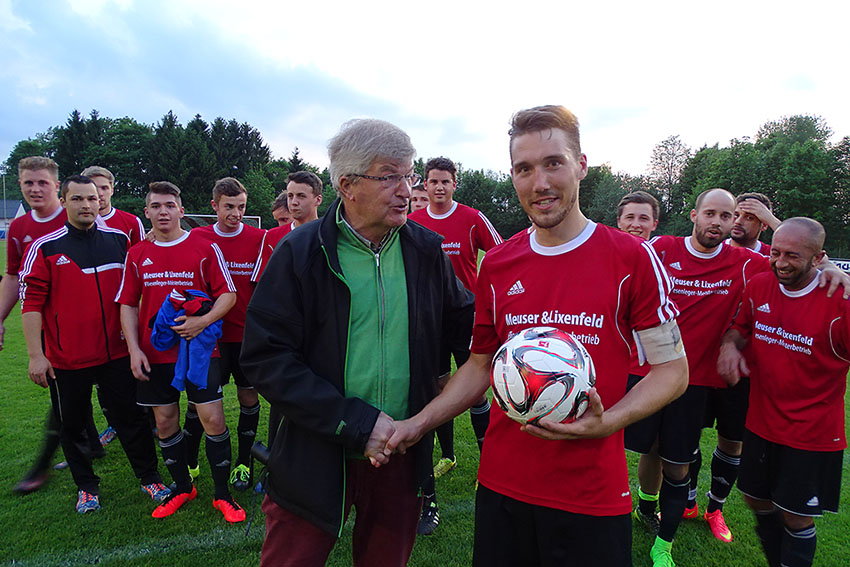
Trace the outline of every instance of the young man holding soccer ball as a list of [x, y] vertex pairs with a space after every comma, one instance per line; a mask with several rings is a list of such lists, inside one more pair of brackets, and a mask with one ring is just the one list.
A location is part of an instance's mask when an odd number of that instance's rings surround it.
[[[488, 253], [481, 266], [476, 291], [476, 318], [470, 360], [460, 369], [437, 398], [413, 418], [399, 423], [385, 450], [403, 452], [428, 431], [467, 409], [490, 385], [490, 361], [500, 345], [530, 324], [516, 322], [533, 320], [580, 336], [596, 366], [597, 383], [590, 393], [590, 408], [579, 420], [565, 424], [541, 420], [538, 425], [520, 425], [499, 411], [493, 411], [482, 454], [476, 505], [474, 565], [571, 565], [622, 566], [631, 564], [631, 502], [623, 444], [623, 427], [661, 408], [682, 393], [687, 383], [687, 363], [675, 319], [678, 312], [667, 296], [671, 284], [652, 249], [637, 239], [587, 219], [578, 208], [578, 185], [587, 173], [587, 159], [580, 149], [577, 119], [570, 111], [560, 106], [545, 106], [517, 112], [510, 131], [511, 175], [521, 204], [535, 225], [535, 231], [518, 236]], [[652, 370], [626, 395], [630, 348], [624, 338], [634, 331]], [[588, 327], [581, 324], [590, 319], [600, 324]], [[565, 317], [583, 312], [595, 317]], [[591, 264], [594, 270], [578, 271]]]

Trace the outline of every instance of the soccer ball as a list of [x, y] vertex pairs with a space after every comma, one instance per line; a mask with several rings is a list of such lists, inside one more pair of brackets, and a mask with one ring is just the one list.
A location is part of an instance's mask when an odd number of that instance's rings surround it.
[[551, 327], [534, 327], [523, 330], [504, 344], [495, 355], [491, 367], [491, 379], [495, 400], [510, 418], [518, 422], [535, 424], [542, 418], [557, 422], [570, 422], [581, 416], [589, 405], [589, 389], [595, 385], [595, 370], [592, 359], [582, 344], [570, 333]]

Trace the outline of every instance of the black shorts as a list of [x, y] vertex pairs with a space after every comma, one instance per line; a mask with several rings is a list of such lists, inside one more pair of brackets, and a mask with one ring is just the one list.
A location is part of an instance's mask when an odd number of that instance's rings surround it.
[[750, 386], [749, 378], [744, 378], [734, 386], [727, 388], [708, 388], [703, 427], [708, 428], [716, 427], [718, 435], [730, 441], [742, 442], [745, 426]]
[[[684, 394], [654, 414], [626, 427], [624, 435], [625, 446], [628, 450], [643, 454], [648, 454], [656, 440], [658, 441], [658, 454], [663, 460], [676, 464], [686, 464], [695, 461], [695, 452], [699, 444], [707, 387], [689, 386]], [[643, 377], [629, 374], [627, 392]]]
[[800, 516], [820, 516], [826, 511], [837, 513], [840, 496], [843, 451], [805, 451], [768, 441], [745, 429], [738, 485], [739, 491], [755, 499], [772, 501], [778, 508]]
[[452, 350], [448, 345], [443, 342], [440, 349], [439, 369], [440, 377], [447, 375], [451, 372], [451, 357], [454, 357], [455, 363], [458, 368], [464, 364], [468, 359], [470, 355], [470, 348], [456, 350]]
[[[179, 403], [181, 393], [171, 385], [174, 375], [175, 364], [171, 363], [163, 364], [151, 364], [151, 369], [148, 381], [137, 381], [137, 404], [144, 406], [164, 406]], [[187, 380], [185, 384], [188, 401], [195, 404], [205, 404], [221, 400], [223, 396], [220, 382], [219, 358], [212, 358], [210, 362], [207, 387], [201, 390]]]
[[632, 539], [631, 515], [603, 516], [590, 516], [521, 502], [479, 485], [476, 497], [473, 567], [515, 567], [520, 566], [567, 567], [591, 565], [595, 567], [630, 567], [632, 563], [631, 555]]
[[237, 343], [233, 342], [229, 343], [218, 342], [218, 346], [220, 354], [220, 363], [219, 361], [221, 375], [220, 380], [221, 385], [227, 384], [232, 376], [238, 389], [252, 389], [254, 388], [248, 381], [241, 369], [239, 359], [242, 343]]

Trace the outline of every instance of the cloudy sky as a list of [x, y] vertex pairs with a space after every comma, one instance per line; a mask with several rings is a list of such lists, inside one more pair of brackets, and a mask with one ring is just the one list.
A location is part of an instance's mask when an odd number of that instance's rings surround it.
[[850, 10], [846, 2], [727, 1], [699, 2], [570, 1], [472, 2], [323, 1], [301, 2], [190, 0], [0, 0], [0, 161], [17, 142], [65, 121], [73, 109], [115, 118], [126, 115], [152, 125], [171, 109], [184, 124], [198, 113], [209, 121], [218, 116], [248, 123], [260, 130], [276, 157], [287, 157], [297, 145], [308, 162], [326, 166], [325, 144], [347, 118], [374, 116], [398, 124], [410, 134], [421, 156], [447, 155], [469, 168], [509, 171], [506, 130], [513, 111], [538, 104], [563, 104], [577, 113], [582, 125], [582, 146], [592, 166], [608, 162], [615, 170], [643, 174], [655, 143], [675, 133], [694, 148], [754, 135], [761, 123], [789, 114], [821, 114], [838, 136], [850, 135], [850, 79], [846, 33]]

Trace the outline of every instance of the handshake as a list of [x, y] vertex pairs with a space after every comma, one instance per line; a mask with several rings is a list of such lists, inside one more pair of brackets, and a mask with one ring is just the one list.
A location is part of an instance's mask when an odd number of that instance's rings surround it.
[[424, 433], [423, 428], [419, 425], [415, 416], [406, 420], [396, 421], [381, 411], [365, 447], [364, 454], [370, 461], [373, 466], [379, 467], [388, 463], [391, 456], [396, 453], [404, 454], [407, 449], [419, 441]]

